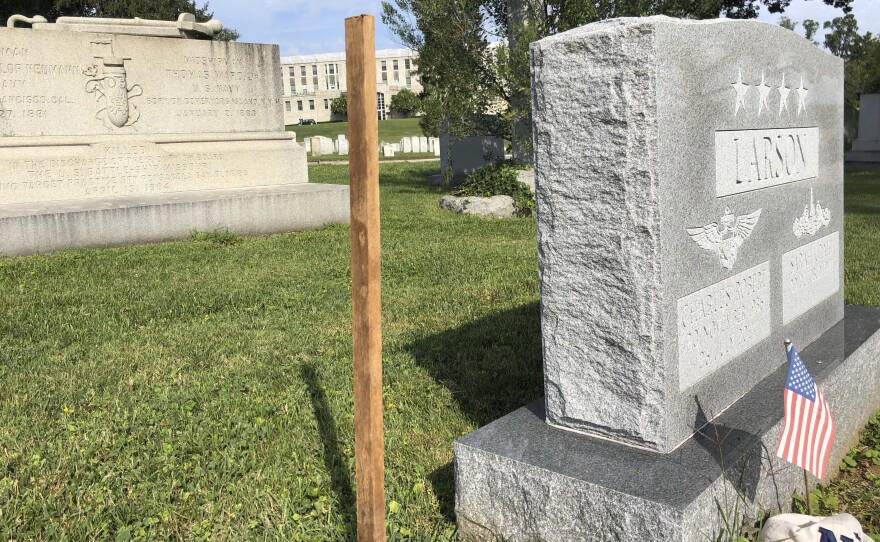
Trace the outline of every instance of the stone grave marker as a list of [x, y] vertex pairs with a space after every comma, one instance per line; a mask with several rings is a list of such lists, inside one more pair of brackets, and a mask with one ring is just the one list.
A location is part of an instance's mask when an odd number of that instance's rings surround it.
[[846, 154], [846, 161], [856, 163], [871, 163], [880, 164], [880, 94], [861, 94], [858, 127], [858, 137], [853, 142], [851, 151]]
[[405, 137], [401, 139], [400, 144], [401, 148], [401, 152], [405, 153], [409, 153], [413, 152], [412, 147], [412, 142], [409, 137]]
[[0, 99], [0, 165], [4, 173], [0, 186], [0, 254], [8, 255], [91, 246], [118, 245], [189, 237], [193, 229], [212, 230], [222, 228], [242, 234], [269, 233], [348, 220], [347, 192], [325, 185], [309, 185], [305, 152], [283, 128], [278, 46], [211, 41], [220, 22], [196, 23], [192, 15], [183, 15], [177, 22], [64, 17], [51, 24], [40, 18], [13, 17], [13, 23], [33, 23], [32, 28], [0, 28], [0, 78], [4, 91]]
[[[502, 139], [492, 136], [479, 136], [453, 137], [446, 133], [441, 133], [439, 140], [439, 153], [441, 164], [441, 174], [427, 178], [429, 184], [443, 184], [446, 179], [443, 173], [448, 171], [451, 175], [451, 181], [453, 185], [461, 184], [473, 171], [490, 163], [504, 158], [504, 143]], [[434, 150], [436, 156], [438, 151]]]
[[[458, 523], [461, 533], [479, 538], [562, 540], [586, 538], [632, 540], [698, 540], [721, 524], [715, 499], [725, 488], [724, 467], [753, 508], [770, 509], [804, 484], [800, 470], [766, 456], [780, 435], [786, 364], [783, 341], [790, 337], [812, 363], [810, 370], [834, 409], [839, 435], [830, 463], [836, 465], [853, 435], [880, 404], [880, 310], [851, 311], [843, 321], [843, 62], [786, 29], [754, 21], [690, 21], [651, 17], [609, 20], [548, 37], [532, 45], [534, 135], [545, 398], [455, 442]], [[860, 387], [858, 405], [850, 400], [851, 387]], [[837, 361], [816, 368], [817, 357]]]

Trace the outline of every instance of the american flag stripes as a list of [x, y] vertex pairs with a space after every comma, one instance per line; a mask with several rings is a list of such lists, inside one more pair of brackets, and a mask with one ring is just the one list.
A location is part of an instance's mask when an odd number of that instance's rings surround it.
[[835, 428], [830, 408], [800, 358], [796, 350], [790, 342], [786, 341], [789, 369], [784, 392], [784, 427], [776, 452], [777, 456], [812, 473], [820, 479], [824, 479], [830, 450], [834, 440]]

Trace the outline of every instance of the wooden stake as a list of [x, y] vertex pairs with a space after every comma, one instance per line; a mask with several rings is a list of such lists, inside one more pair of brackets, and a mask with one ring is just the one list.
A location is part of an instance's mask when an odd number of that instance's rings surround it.
[[384, 461], [382, 395], [379, 190], [378, 183], [378, 134], [375, 35], [375, 22], [372, 16], [362, 15], [345, 19], [348, 112], [350, 185], [353, 327], [355, 458], [358, 541], [364, 542], [385, 542]]

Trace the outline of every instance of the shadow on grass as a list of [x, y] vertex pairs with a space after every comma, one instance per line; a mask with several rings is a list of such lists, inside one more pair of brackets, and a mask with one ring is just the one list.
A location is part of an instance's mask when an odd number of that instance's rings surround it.
[[[419, 365], [428, 370], [435, 380], [450, 390], [464, 413], [478, 426], [482, 426], [542, 396], [543, 379], [539, 304], [535, 302], [513, 309], [496, 313], [471, 323], [421, 339], [409, 345], [408, 349]], [[454, 465], [449, 463], [429, 474], [429, 479], [440, 505], [440, 511], [448, 521], [454, 521]]]
[[314, 414], [323, 446], [323, 460], [328, 473], [330, 474], [332, 490], [338, 497], [341, 509], [340, 513], [344, 519], [345, 531], [345, 540], [356, 540], [356, 503], [347, 463], [340, 449], [336, 424], [328, 404], [325, 392], [321, 387], [314, 367], [310, 364], [304, 364], [300, 370], [301, 374], [307, 385], [312, 402]]
[[418, 340], [407, 347], [417, 363], [428, 371], [435, 380], [450, 390], [464, 413], [478, 426], [482, 426], [528, 403], [541, 396], [543, 380], [539, 304], [535, 302], [517, 308], [496, 313], [471, 323]]

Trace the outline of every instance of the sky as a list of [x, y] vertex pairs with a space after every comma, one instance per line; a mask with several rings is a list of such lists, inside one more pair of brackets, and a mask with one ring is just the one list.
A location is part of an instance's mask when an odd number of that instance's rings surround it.
[[[339, 52], [344, 51], [344, 18], [364, 13], [374, 15], [377, 23], [376, 40], [377, 48], [394, 48], [399, 46], [391, 32], [381, 23], [381, 0], [209, 0], [209, 8], [224, 25], [235, 29], [241, 33], [240, 41], [279, 44], [283, 56], [305, 54]], [[796, 21], [812, 19], [822, 22], [842, 15], [841, 11], [828, 6], [820, 0], [793, 0], [785, 15]], [[853, 5], [860, 32], [870, 31], [876, 35], [880, 35], [880, 0], [854, 0]], [[775, 23], [779, 20], [779, 14], [768, 14], [764, 9], [758, 19]], [[803, 33], [802, 27], [798, 26], [796, 31]]]

